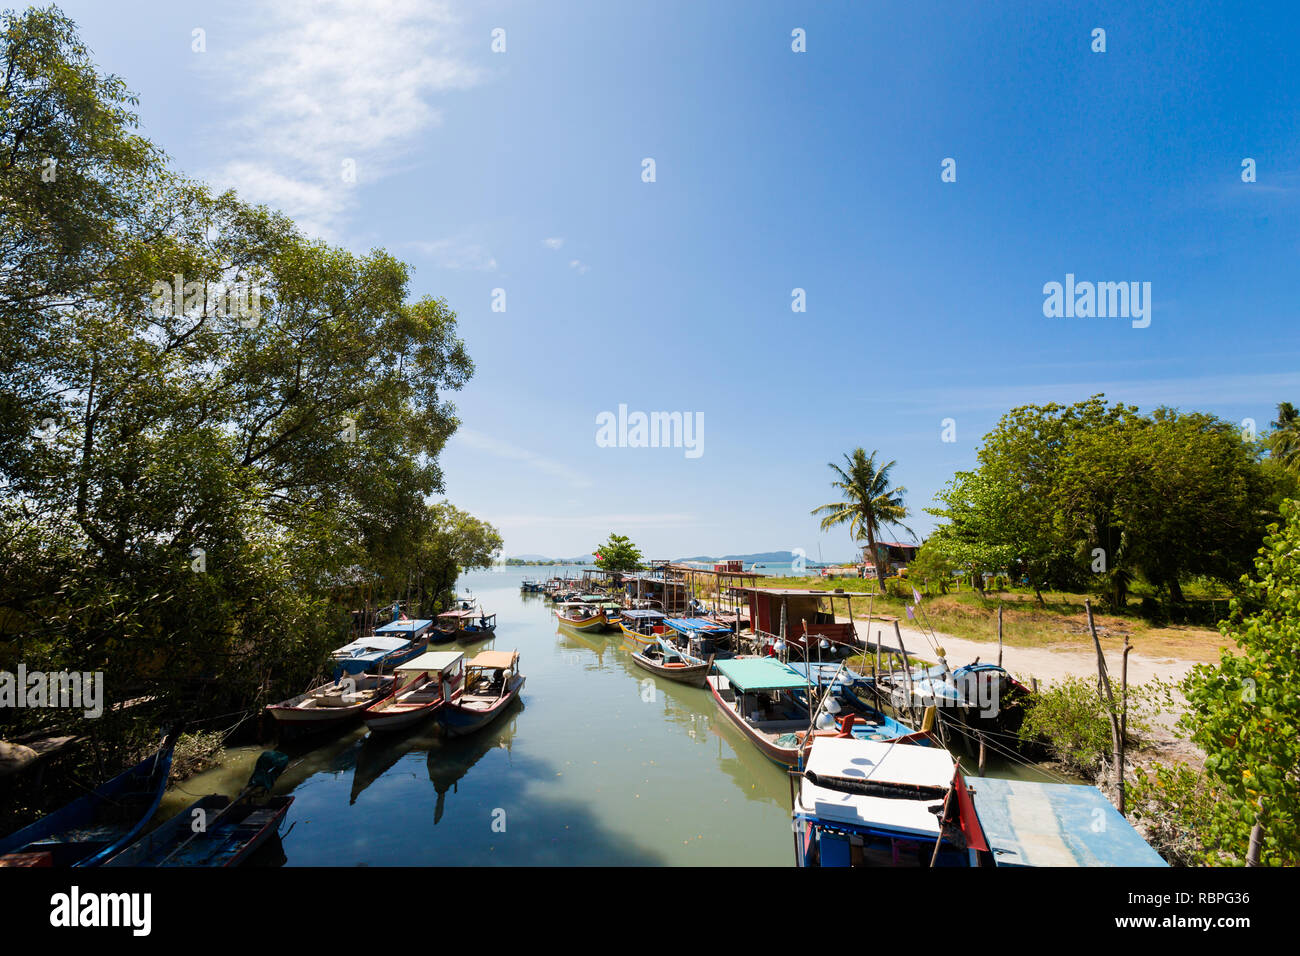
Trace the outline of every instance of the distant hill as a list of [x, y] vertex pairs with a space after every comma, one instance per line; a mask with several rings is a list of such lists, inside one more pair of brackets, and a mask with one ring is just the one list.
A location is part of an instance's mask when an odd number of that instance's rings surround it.
[[[729, 560], [741, 560], [746, 566], [754, 563], [773, 564], [780, 564], [791, 563], [796, 558], [792, 551], [775, 551], [758, 553], [740, 554], [729, 554], [721, 557], [701, 556], [676, 559], [680, 562], [712, 563]], [[820, 563], [810, 558], [804, 557], [809, 566], [821, 566]]]

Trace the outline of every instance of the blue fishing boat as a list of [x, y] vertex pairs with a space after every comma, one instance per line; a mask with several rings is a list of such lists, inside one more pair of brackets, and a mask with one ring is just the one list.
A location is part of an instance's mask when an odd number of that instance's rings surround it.
[[680, 618], [668, 617], [663, 620], [663, 624], [670, 632], [674, 645], [690, 656], [699, 659], [707, 659], [711, 657], [721, 659], [733, 656], [731, 649], [731, 639], [734, 633], [733, 628], [708, 618], [698, 617], [688, 617]]
[[[376, 673], [388, 671], [416, 656], [424, 650], [428, 639], [428, 630], [433, 626], [431, 621], [394, 622], [377, 629], [375, 635], [356, 640], [333, 651], [331, 657], [336, 678], [345, 674], [355, 675], [369, 672]], [[397, 625], [425, 625], [422, 631], [417, 632], [409, 628], [386, 630]]]
[[952, 757], [943, 749], [905, 746], [866, 740], [833, 738], [819, 741], [809, 752], [804, 772], [791, 775], [795, 853], [798, 866], [838, 867], [857, 866], [976, 866], [986, 864], [988, 845], [963, 780]]
[[[235, 802], [223, 795], [210, 795], [202, 798], [107, 861], [107, 867], [233, 867], [244, 863], [255, 851], [275, 834], [294, 800], [294, 796], [273, 796], [259, 803], [240, 800]], [[192, 828], [197, 812], [212, 823], [205, 831], [195, 834]]]
[[91, 867], [99, 865], [135, 839], [156, 811], [166, 788], [179, 727], [169, 733], [158, 751], [138, 764], [57, 811], [0, 840], [0, 857], [12, 854], [34, 854], [47, 857], [53, 866]]
[[449, 736], [462, 736], [481, 729], [504, 713], [519, 695], [526, 679], [519, 671], [519, 655], [517, 651], [481, 651], [465, 665], [466, 677], [463, 691], [453, 696], [437, 713], [439, 721]]
[[937, 718], [934, 706], [927, 707], [921, 729], [917, 730], [875, 706], [872, 677], [859, 674], [839, 664], [790, 662], [787, 666], [808, 679], [809, 690], [793, 692], [806, 709], [810, 703], [826, 698], [818, 718], [815, 737], [837, 732], [837, 736], [876, 741], [896, 741], [923, 746], [934, 744], [932, 734]]

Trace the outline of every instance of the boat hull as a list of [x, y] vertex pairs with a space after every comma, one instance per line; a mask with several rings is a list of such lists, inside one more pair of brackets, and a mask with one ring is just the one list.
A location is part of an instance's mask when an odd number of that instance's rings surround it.
[[[277, 831], [295, 797], [291, 796], [270, 797], [260, 805], [249, 804], [230, 810], [231, 801], [224, 796], [212, 795], [201, 799], [109, 860], [105, 865], [145, 867], [169, 866], [226, 868], [241, 865]], [[195, 836], [191, 828], [195, 810], [202, 810], [214, 824], [207, 833]], [[227, 814], [220, 820], [216, 820], [216, 814]]]
[[490, 710], [482, 710], [467, 708], [453, 700], [439, 711], [439, 721], [448, 736], [462, 736], [471, 734], [485, 727], [501, 716], [518, 697], [526, 680], [522, 675], [515, 680], [509, 693], [502, 696]]
[[706, 678], [706, 684], [719, 711], [727, 718], [730, 723], [750, 740], [758, 750], [774, 762], [788, 768], [797, 767], [799, 760], [799, 746], [785, 747], [777, 745], [752, 726], [720, 695], [717, 684], [718, 678]]
[[585, 632], [593, 632], [602, 631], [605, 627], [605, 620], [604, 615], [598, 615], [591, 618], [580, 620], [574, 620], [560, 616], [558, 619], [561, 624], [574, 630]]
[[642, 653], [635, 651], [630, 654], [636, 664], [651, 674], [691, 686], [702, 687], [711, 667], [711, 662], [703, 662], [696, 664], [662, 664], [654, 661]]
[[[370, 686], [358, 689], [371, 691], [355, 703], [341, 706], [310, 706], [313, 697], [334, 687], [333, 683], [321, 685], [304, 694], [280, 703], [266, 706], [265, 711], [280, 724], [292, 725], [301, 730], [321, 729], [338, 726], [356, 719], [370, 706], [391, 691], [393, 677], [387, 676], [366, 681]], [[356, 682], [360, 685], [363, 679]]]
[[[166, 788], [172, 762], [175, 738], [172, 734], [158, 752], [77, 800], [0, 841], [0, 856], [18, 852], [49, 853], [54, 866], [88, 867], [100, 865], [136, 839], [156, 812]], [[106, 823], [111, 811], [118, 810], [129, 798], [139, 806], [139, 816], [124, 827]], [[77, 835], [95, 837], [89, 840], [72, 840]]]

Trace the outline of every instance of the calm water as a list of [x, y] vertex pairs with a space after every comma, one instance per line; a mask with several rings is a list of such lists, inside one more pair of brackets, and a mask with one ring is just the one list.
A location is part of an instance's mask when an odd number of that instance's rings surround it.
[[[647, 865], [793, 865], [787, 776], [721, 719], [707, 691], [652, 678], [634, 665], [615, 634], [582, 634], [560, 629], [543, 596], [519, 593], [520, 579], [539, 577], [551, 569], [513, 568], [467, 574], [459, 584], [499, 617], [495, 641], [463, 648], [469, 655], [481, 648], [519, 649], [526, 682], [521, 701], [496, 724], [469, 738], [442, 738], [434, 722], [404, 733], [368, 736], [365, 727], [281, 748], [292, 758], [275, 791], [294, 794], [280, 845], [267, 847], [255, 862], [296, 866], [632, 864]], [[190, 778], [168, 794], [161, 813], [171, 815], [208, 792], [237, 793], [249, 776], [260, 747], [232, 748], [222, 768]]]

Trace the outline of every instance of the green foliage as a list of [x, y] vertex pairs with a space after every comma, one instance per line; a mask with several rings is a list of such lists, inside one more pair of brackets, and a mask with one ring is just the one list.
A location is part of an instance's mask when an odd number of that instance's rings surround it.
[[616, 534], [611, 532], [607, 541], [598, 547], [594, 553], [596, 567], [609, 571], [636, 571], [642, 567], [642, 553], [628, 537]]
[[957, 562], [974, 570], [1024, 572], [1036, 589], [1091, 590], [1119, 612], [1127, 606], [1127, 594], [1140, 577], [1165, 592], [1171, 602], [1184, 603], [1181, 580], [1197, 575], [1223, 582], [1234, 581], [1246, 570], [1267, 522], [1269, 503], [1277, 500], [1278, 478], [1260, 465], [1256, 447], [1243, 441], [1237, 427], [1209, 415], [1162, 409], [1143, 417], [1134, 406], [1108, 405], [1101, 395], [1073, 405], [1023, 406], [1008, 413], [980, 446], [978, 471], [958, 473], [939, 497], [943, 505], [930, 512], [946, 520], [930, 541]]
[[[1097, 680], [1068, 676], [1031, 696], [1019, 734], [1023, 741], [1044, 743], [1054, 758], [1075, 773], [1087, 777], [1095, 777], [1112, 759], [1113, 745], [1110, 719], [1111, 707], [1100, 691]], [[1148, 684], [1129, 686], [1127, 695], [1126, 746], [1134, 745], [1151, 730], [1151, 719], [1160, 707], [1170, 704], [1170, 685], [1157, 680]], [[1113, 686], [1116, 714], [1122, 705], [1119, 686]]]
[[921, 548], [908, 568], [908, 580], [936, 588], [940, 593], [945, 594], [955, 585], [954, 572], [960, 569], [958, 564], [941, 548], [927, 541]]
[[[1237, 820], [1260, 821], [1264, 831], [1262, 864], [1296, 866], [1300, 861], [1300, 547], [1300, 503], [1289, 499], [1282, 504], [1283, 525], [1272, 525], [1256, 560], [1256, 578], [1242, 580], [1252, 604], [1242, 599], [1233, 600], [1231, 617], [1220, 626], [1223, 634], [1236, 640], [1237, 650], [1224, 652], [1217, 666], [1198, 665], [1183, 685], [1189, 706], [1180, 724], [1207, 753], [1206, 770]], [[1240, 830], [1217, 822], [1210, 832], [1234, 855], [1245, 856]]]
[[1240, 865], [1244, 860], [1244, 852], [1252, 822], [1243, 818], [1222, 801], [1222, 794], [1204, 775], [1181, 763], [1136, 770], [1127, 792], [1129, 816], [1143, 825], [1147, 841], [1170, 864], [1185, 866], [1214, 865]]
[[[495, 530], [448, 505], [425, 504], [444, 489], [436, 457], [458, 424], [448, 393], [460, 388], [474, 371], [444, 299], [407, 300], [408, 266], [378, 249], [362, 256], [305, 238], [287, 218], [183, 179], [169, 170], [157, 149], [135, 134], [134, 102], [119, 79], [99, 76], [69, 21], [52, 8], [5, 14], [0, 41], [0, 459], [0, 666], [105, 671], [108, 704], [148, 693], [191, 715], [250, 709], [288, 688], [298, 691], [347, 632], [349, 606], [338, 593], [358, 580], [396, 591], [426, 577], [439, 592], [453, 569], [484, 564], [501, 545]], [[21, 724], [73, 717], [29, 709], [0, 717]]]

